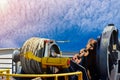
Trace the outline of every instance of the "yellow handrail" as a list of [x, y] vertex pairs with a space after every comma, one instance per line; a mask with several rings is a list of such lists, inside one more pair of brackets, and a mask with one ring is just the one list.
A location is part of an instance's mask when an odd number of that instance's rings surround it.
[[[0, 70], [0, 72], [0, 76], [4, 76], [2, 75], [1, 74], [5, 74], [6, 73], [6, 74], [10, 74], [10, 70], [8, 69], [3, 69], [5, 70]], [[10, 76], [6, 76], [6, 80], [10, 80]], [[5, 73], [4, 73], [4, 72], [5, 72]]]
[[[0, 76], [6, 76], [6, 80], [10, 80], [10, 76], [15, 77], [30, 77], [28, 78], [33, 77], [39, 77], [44, 78], [51, 77], [55, 77], [55, 80], [58, 80], [58, 77], [63, 76], [65, 77], [65, 80], [68, 80], [68, 76], [73, 75], [78, 75], [78, 80], [82, 80], [82, 72], [74, 72], [68, 73], [54, 74], [10, 74], [10, 70], [0, 70]], [[7, 73], [2, 73], [5, 72]]]

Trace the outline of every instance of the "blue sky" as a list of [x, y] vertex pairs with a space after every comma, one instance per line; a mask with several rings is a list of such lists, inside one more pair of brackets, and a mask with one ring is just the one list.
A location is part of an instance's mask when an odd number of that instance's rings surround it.
[[0, 31], [0, 48], [8, 48], [21, 47], [24, 42], [28, 39], [32, 37], [41, 37], [53, 39], [57, 41], [58, 40], [69, 40], [69, 42], [63, 43], [58, 43], [62, 51], [74, 52], [78, 51], [85, 46], [89, 38], [97, 38], [97, 36], [101, 34], [105, 26], [110, 23], [114, 23], [116, 27], [120, 30], [120, 10], [119, 5], [120, 7], [120, 1], [118, 0], [5, 0], [1, 0], [0, 3]]

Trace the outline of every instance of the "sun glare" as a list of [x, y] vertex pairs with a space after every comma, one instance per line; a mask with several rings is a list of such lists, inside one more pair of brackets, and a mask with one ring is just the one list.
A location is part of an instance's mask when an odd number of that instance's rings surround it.
[[0, 9], [4, 10], [7, 5], [7, 0], [0, 0]]

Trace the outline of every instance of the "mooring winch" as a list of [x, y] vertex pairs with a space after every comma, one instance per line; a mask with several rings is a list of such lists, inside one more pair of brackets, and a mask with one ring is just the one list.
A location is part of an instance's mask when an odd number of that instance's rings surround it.
[[[54, 67], [64, 68], [68, 68], [70, 64], [69, 65], [70, 59], [71, 58], [61, 58], [61, 54], [59, 48], [55, 42], [55, 41], [43, 38], [39, 38], [33, 37], [35, 38], [31, 38], [29, 39], [25, 42], [20, 50], [20, 53], [18, 54], [14, 54], [14, 59], [13, 57], [14, 62], [16, 62], [20, 60], [22, 68], [25, 73], [34, 74], [36, 74], [47, 73], [46, 68], [50, 67], [51, 66], [53, 67], [51, 68], [50, 69], [52, 73], [56, 72], [54, 70], [53, 71]], [[19, 60], [17, 59], [20, 58]]]
[[[36, 38], [31, 38], [29, 39], [25, 42], [20, 50], [20, 54], [18, 51], [19, 54], [14, 54], [13, 58], [14, 62], [20, 61], [21, 62], [22, 70], [26, 73], [31, 73], [40, 74], [45, 72], [44, 68], [48, 68], [48, 65], [50, 71], [47, 73], [56, 73], [55, 69], [56, 70], [60, 68], [64, 70], [63, 68], [68, 68], [70, 65], [70, 58], [62, 57], [58, 46], [57, 45], [54, 40], [46, 39], [42, 38], [38, 38], [34, 37]], [[96, 57], [96, 72], [98, 77], [97, 80], [99, 79], [102, 80], [119, 80], [120, 78], [119, 79], [118, 75], [120, 72], [119, 67], [120, 69], [120, 46], [118, 38], [118, 30], [113, 24], [109, 24], [103, 31], [101, 35], [99, 36], [97, 40]], [[81, 68], [83, 67], [79, 67], [77, 64], [77, 67]], [[78, 69], [81, 70], [83, 69]], [[87, 77], [86, 79], [88, 80]]]

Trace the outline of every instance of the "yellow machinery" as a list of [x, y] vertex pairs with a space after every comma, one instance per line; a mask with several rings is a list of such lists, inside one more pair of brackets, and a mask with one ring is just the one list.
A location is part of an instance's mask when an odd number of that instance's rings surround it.
[[29, 52], [25, 53], [25, 55], [22, 55], [27, 59], [31, 59], [37, 61], [37, 62], [41, 62], [42, 68], [47, 68], [49, 66], [54, 66], [64, 68], [68, 68], [70, 65], [70, 58], [62, 57], [64, 58], [59, 57], [61, 58], [56, 57], [58, 58], [50, 57], [45, 57], [41, 58], [34, 56], [32, 52]]
[[[49, 73], [55, 73], [55, 70], [53, 69], [60, 68], [58, 69], [67, 68], [70, 66], [70, 58], [61, 57], [61, 54], [59, 48], [55, 42], [55, 41], [43, 38], [39, 38], [33, 37], [35, 38], [31, 38], [25, 42], [20, 50], [20, 53], [16, 55], [15, 53], [14, 57], [14, 61], [16, 62], [20, 61], [23, 71], [28, 74], [28, 73], [32, 74], [36, 74], [47, 73], [50, 71], [52, 71]], [[15, 60], [15, 59], [17, 55], [17, 59], [18, 59], [20, 60]], [[46, 71], [47, 70], [49, 71]]]
[[[64, 79], [67, 80], [68, 80], [68, 76], [74, 75], [78, 75], [78, 80], [82, 80], [82, 72], [76, 72], [66, 73], [62, 73], [58, 74], [59, 70], [62, 70], [68, 68], [70, 65], [70, 58], [66, 57], [62, 57], [62, 55], [59, 49], [59, 48], [55, 42], [55, 41], [43, 38], [39, 38], [33, 37], [35, 38], [31, 38], [26, 41], [20, 49], [21, 50], [15, 50], [13, 54], [13, 61], [18, 65], [23, 68], [22, 69], [21, 71], [24, 71], [24, 73], [20, 72], [22, 73], [17, 73], [17, 70], [16, 72], [16, 74], [11, 74], [10, 75], [9, 70], [0, 70], [0, 76], [6, 76], [6, 80], [10, 80], [11, 76], [16, 78], [18, 77], [22, 79], [19, 80], [23, 80], [24, 79], [20, 77], [29, 78], [30, 78], [34, 80], [42, 80], [40, 79], [44, 80], [46, 78], [51, 77], [55, 77], [51, 79], [54, 80], [59, 80], [58, 78], [62, 76], [64, 76]], [[19, 70], [19, 66], [18, 69], [16, 69]]]

